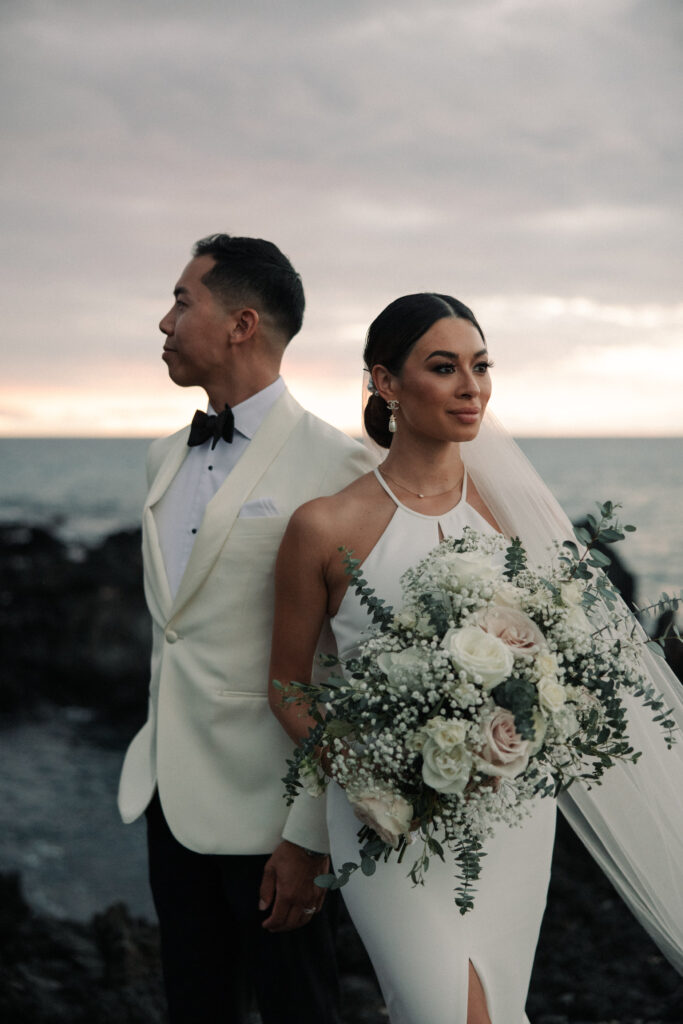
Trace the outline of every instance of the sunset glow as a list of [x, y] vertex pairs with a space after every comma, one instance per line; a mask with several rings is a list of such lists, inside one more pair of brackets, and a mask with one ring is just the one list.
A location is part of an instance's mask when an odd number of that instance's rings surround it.
[[[683, 382], [683, 306], [663, 307], [602, 306], [586, 298], [493, 296], [478, 299], [475, 307], [486, 334], [494, 361], [494, 409], [517, 436], [676, 436], [683, 433], [683, 414], [680, 398]], [[61, 381], [0, 387], [0, 434], [6, 436], [157, 436], [169, 433], [188, 422], [196, 408], [206, 406], [206, 397], [200, 389], [179, 390], [169, 380], [160, 358], [161, 338], [153, 324], [148, 338], [137, 346], [122, 344], [123, 350], [138, 350], [134, 365], [115, 359], [83, 368], [78, 384]], [[362, 347], [365, 328], [358, 320], [345, 321], [339, 307], [326, 319], [318, 316], [312, 331], [307, 325], [286, 354], [282, 373], [296, 398], [317, 415], [353, 435], [359, 435], [362, 397]], [[59, 379], [59, 366], [51, 374]]]

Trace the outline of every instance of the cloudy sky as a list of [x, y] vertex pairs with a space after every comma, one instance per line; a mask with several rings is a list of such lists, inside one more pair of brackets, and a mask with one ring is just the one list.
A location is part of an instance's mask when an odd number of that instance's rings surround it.
[[683, 5], [677, 0], [278, 0], [2, 0], [0, 7], [0, 74], [3, 90], [2, 234], [3, 370], [0, 380], [0, 434], [159, 434], [179, 427], [203, 401], [200, 391], [179, 391], [167, 380], [157, 325], [194, 239], [217, 230], [270, 237], [288, 254], [304, 278], [308, 301], [305, 326], [286, 357], [284, 372], [297, 398], [347, 430], [358, 427], [362, 339], [369, 320], [396, 295], [425, 289], [450, 292], [474, 307], [496, 362], [494, 407], [517, 434], [683, 434], [683, 301], [681, 295], [681, 88]]

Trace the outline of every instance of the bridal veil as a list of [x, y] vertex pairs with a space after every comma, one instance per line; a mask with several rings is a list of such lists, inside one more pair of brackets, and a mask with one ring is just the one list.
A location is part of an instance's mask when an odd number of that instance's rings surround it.
[[[661, 728], [652, 720], [652, 711], [627, 694], [630, 744], [643, 753], [637, 764], [619, 763], [606, 773], [600, 785], [574, 784], [558, 798], [562, 813], [648, 933], [677, 970], [683, 974], [683, 735], [671, 750], [667, 749]], [[507, 537], [519, 536], [531, 560], [541, 564], [550, 558], [554, 543], [573, 538], [572, 525], [546, 485], [504, 427], [487, 411], [477, 439], [460, 445], [463, 459], [479, 492]], [[681, 684], [665, 662], [642, 647], [642, 669], [660, 696], [683, 734], [683, 695]]]

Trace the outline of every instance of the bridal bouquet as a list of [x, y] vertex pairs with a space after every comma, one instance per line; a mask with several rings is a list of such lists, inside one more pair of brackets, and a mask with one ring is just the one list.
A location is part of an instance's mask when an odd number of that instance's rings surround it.
[[[322, 792], [330, 775], [343, 786], [361, 823], [360, 862], [338, 865], [337, 875], [320, 876], [318, 885], [340, 888], [357, 868], [371, 876], [379, 859], [411, 853], [410, 879], [422, 884], [431, 857], [452, 853], [457, 871], [456, 903], [463, 914], [471, 908], [486, 840], [498, 823], [519, 824], [538, 796], [555, 795], [578, 778], [594, 782], [618, 759], [638, 760], [628, 740], [624, 695], [630, 692], [650, 708], [672, 744], [674, 724], [639, 669], [638, 652], [647, 637], [617, 599], [617, 593], [601, 570], [610, 560], [596, 545], [618, 541], [633, 527], [620, 527], [609, 501], [576, 532], [578, 544], [567, 540], [544, 571], [531, 570], [521, 542], [466, 529], [462, 539], [446, 539], [402, 577], [403, 607], [391, 609], [370, 590], [350, 552], [345, 552], [346, 568], [373, 622], [353, 659], [327, 661], [339, 668], [322, 684], [291, 684], [283, 699], [305, 705], [317, 724], [291, 760], [285, 782], [290, 803], [300, 785], [314, 793]], [[657, 604], [675, 608], [676, 597]]]

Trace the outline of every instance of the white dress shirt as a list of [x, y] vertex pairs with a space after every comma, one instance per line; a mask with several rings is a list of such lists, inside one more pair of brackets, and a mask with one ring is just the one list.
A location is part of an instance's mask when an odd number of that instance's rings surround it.
[[[212, 451], [210, 438], [201, 445], [190, 448], [181, 466], [167, 490], [153, 508], [161, 548], [171, 593], [174, 599], [186, 567], [207, 506], [247, 448], [249, 443], [277, 399], [285, 390], [284, 380], [280, 376], [276, 381], [233, 408], [234, 422], [234, 434], [232, 444], [220, 439]], [[216, 414], [209, 403], [208, 414]]]

